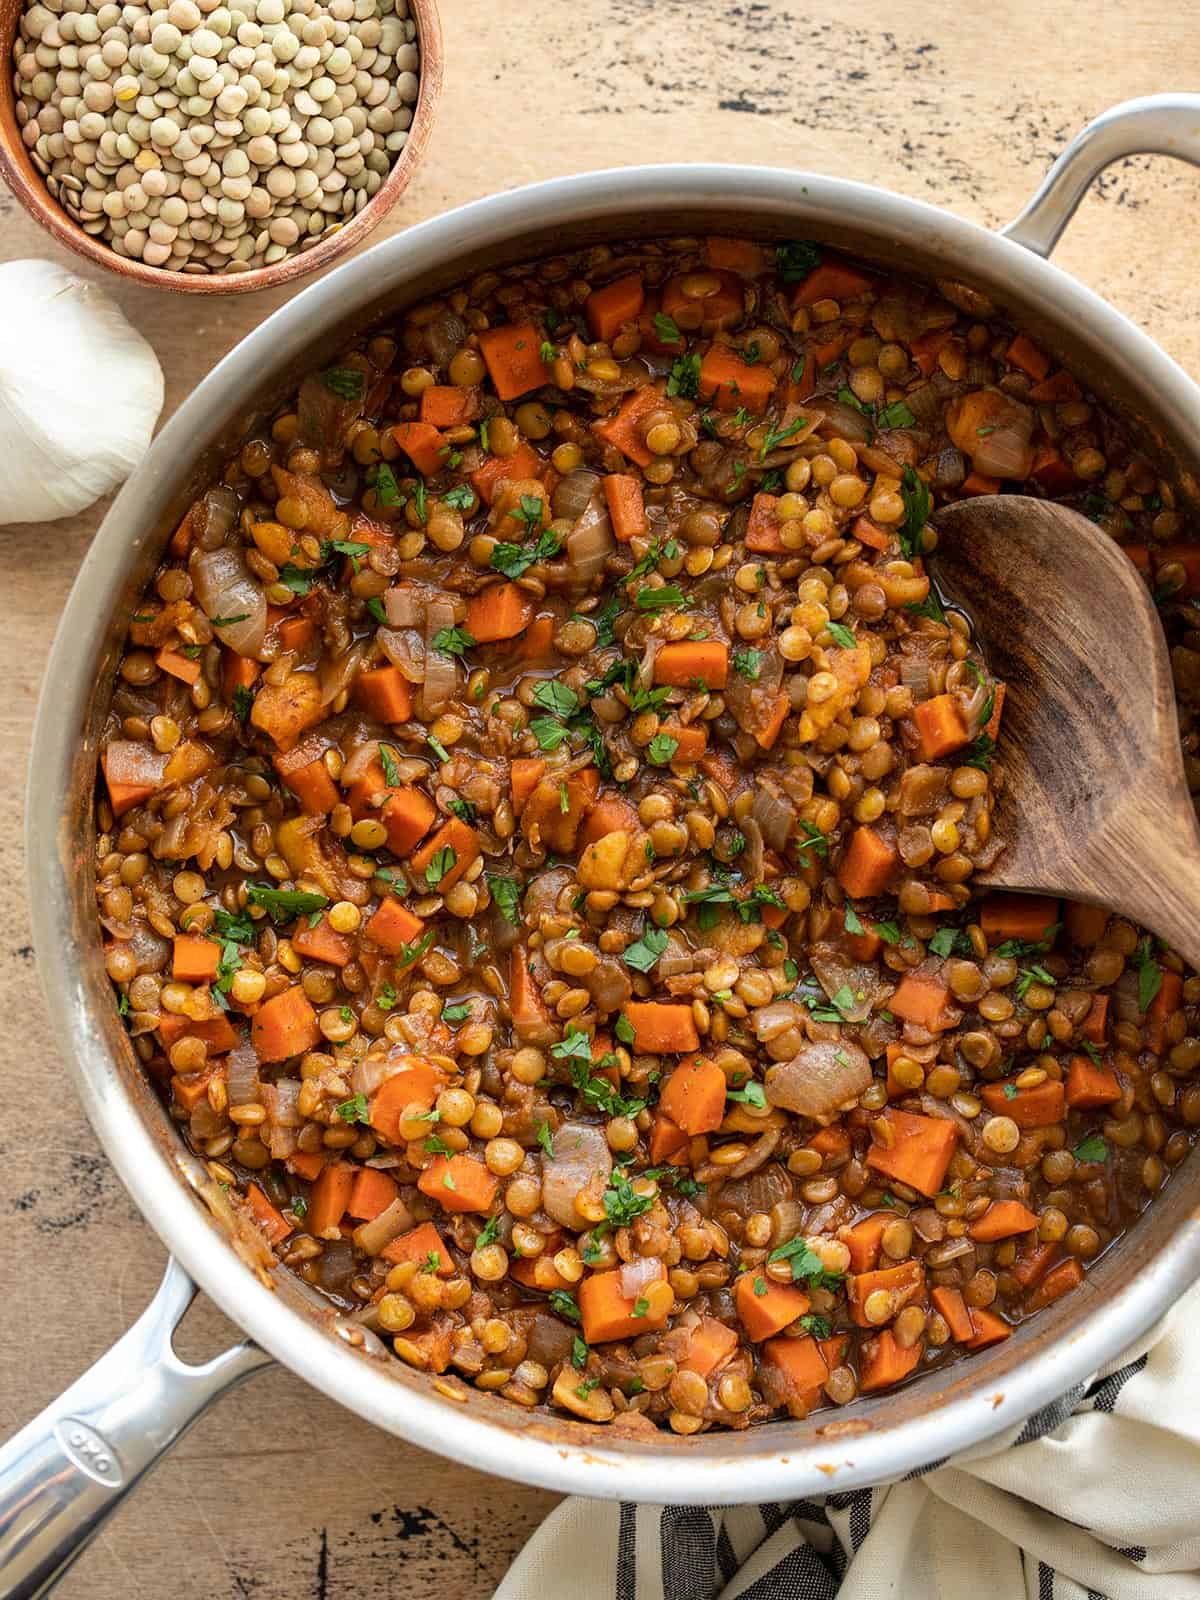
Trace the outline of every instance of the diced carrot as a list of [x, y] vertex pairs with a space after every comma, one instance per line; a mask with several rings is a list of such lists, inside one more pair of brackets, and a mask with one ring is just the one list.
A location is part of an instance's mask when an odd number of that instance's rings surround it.
[[636, 807], [622, 796], [613, 792], [607, 792], [591, 803], [586, 812], [576, 840], [577, 848], [581, 850], [611, 833], [623, 830], [635, 832], [641, 827], [640, 820]]
[[383, 950], [392, 955], [399, 955], [405, 948], [419, 939], [424, 930], [424, 923], [414, 915], [397, 899], [388, 896], [379, 906], [367, 923], [365, 929], [366, 936]]
[[701, 1377], [707, 1377], [724, 1363], [737, 1347], [739, 1342], [736, 1330], [710, 1316], [702, 1316], [700, 1323], [693, 1328], [686, 1356], [680, 1364], [682, 1369], [698, 1373]]
[[221, 1055], [236, 1047], [238, 1040], [238, 1034], [225, 1015], [198, 1021], [176, 1014], [163, 1012], [160, 1016], [157, 1031], [166, 1051], [181, 1037], [190, 1036], [198, 1038], [204, 1042], [210, 1056]]
[[900, 856], [898, 850], [869, 825], [861, 825], [855, 831], [838, 869], [837, 880], [843, 889], [852, 899], [871, 898], [886, 892], [900, 865]]
[[593, 424], [593, 431], [606, 442], [612, 445], [628, 458], [644, 468], [654, 459], [643, 439], [640, 424], [649, 413], [659, 409], [663, 402], [663, 390], [655, 384], [649, 384], [633, 391], [613, 416], [601, 419]]
[[689, 1144], [688, 1136], [661, 1112], [655, 1112], [649, 1139], [649, 1158], [652, 1164], [683, 1164]]
[[482, 501], [489, 506], [495, 501], [501, 482], [507, 481], [524, 481], [541, 477], [546, 465], [527, 442], [522, 441], [515, 452], [509, 457], [491, 456], [469, 475], [471, 484]]
[[594, 338], [608, 344], [618, 335], [623, 327], [636, 321], [642, 309], [645, 298], [644, 282], [640, 274], [632, 273], [591, 292], [584, 304], [584, 311]]
[[201, 675], [201, 664], [199, 659], [193, 659], [177, 651], [164, 647], [156, 653], [155, 663], [161, 670], [189, 685], [194, 685]]
[[763, 751], [771, 750], [779, 737], [791, 708], [790, 701], [786, 693], [781, 690], [777, 698], [774, 709], [770, 717], [755, 733], [756, 742]]
[[717, 332], [727, 329], [742, 317], [745, 297], [744, 286], [736, 273], [721, 270], [713, 273], [716, 283], [708, 285], [712, 292], [696, 299], [688, 290], [694, 287], [690, 281], [692, 274], [677, 274], [668, 279], [662, 289], [662, 312], [686, 333], [698, 331], [710, 337]]
[[172, 975], [175, 980], [195, 984], [209, 983], [216, 977], [220, 960], [220, 947], [214, 940], [194, 935], [176, 935], [173, 941], [173, 956]]
[[338, 790], [329, 774], [323, 758], [319, 757], [293, 769], [285, 771], [284, 764], [286, 757], [277, 757], [275, 761], [276, 767], [287, 786], [299, 800], [303, 811], [310, 815], [328, 814], [339, 801]]
[[195, 524], [202, 511], [202, 502], [198, 500], [187, 509], [168, 543], [168, 551], [176, 560], [185, 560], [188, 554], [194, 534]]
[[832, 1125], [818, 1131], [807, 1142], [807, 1147], [814, 1150], [826, 1160], [848, 1156], [851, 1146], [850, 1136], [847, 1129], [839, 1125]]
[[309, 1182], [314, 1182], [320, 1174], [327, 1162], [327, 1158], [331, 1153], [326, 1151], [311, 1153], [296, 1150], [286, 1158], [287, 1165], [292, 1172]]
[[833, 1340], [820, 1343], [810, 1336], [796, 1338], [786, 1337], [771, 1338], [762, 1345], [760, 1357], [763, 1364], [772, 1368], [783, 1381], [783, 1386], [789, 1399], [815, 1401], [828, 1376], [830, 1368], [822, 1347], [822, 1343], [834, 1344]]
[[374, 759], [365, 771], [350, 784], [344, 795], [353, 819], [357, 821], [377, 807], [382, 806], [390, 793], [381, 763]]
[[1065, 928], [1073, 944], [1088, 947], [1095, 946], [1103, 936], [1110, 915], [1106, 908], [1069, 900], [1064, 907], [1063, 919]]
[[637, 1298], [626, 1297], [621, 1288], [621, 1270], [616, 1270], [588, 1274], [578, 1287], [578, 1303], [582, 1318], [583, 1338], [590, 1344], [601, 1343], [623, 1338], [635, 1338], [644, 1333], [658, 1331], [665, 1327], [669, 1312], [665, 1308], [659, 1313], [636, 1316]]
[[954, 335], [952, 327], [932, 330], [913, 339], [910, 345], [910, 353], [915, 364], [924, 376], [930, 376], [938, 364], [938, 357], [941, 351]]
[[391, 792], [381, 809], [380, 819], [388, 835], [388, 847], [395, 855], [403, 857], [408, 855], [429, 830], [437, 816], [436, 808], [423, 792], [413, 787]]
[[1029, 475], [1050, 495], [1056, 496], [1069, 493], [1079, 486], [1079, 479], [1072, 465], [1055, 446], [1045, 444], [1036, 449]]
[[1088, 1013], [1080, 1027], [1082, 1037], [1096, 1044], [1104, 1044], [1107, 1034], [1107, 1018], [1109, 999], [1108, 995], [1094, 994]]
[[389, 431], [396, 444], [409, 458], [413, 465], [422, 476], [428, 477], [436, 475], [446, 462], [442, 452], [448, 448], [441, 432], [424, 421], [396, 423]]
[[704, 724], [694, 723], [684, 726], [676, 723], [664, 722], [659, 730], [665, 736], [674, 740], [676, 747], [670, 759], [672, 765], [696, 763], [707, 750], [707, 732]]
[[856, 1273], [864, 1273], [874, 1268], [877, 1264], [881, 1246], [882, 1235], [892, 1218], [887, 1213], [879, 1212], [865, 1217], [839, 1235], [849, 1250], [851, 1270]]
[[530, 975], [524, 944], [519, 943], [513, 946], [510, 961], [509, 1005], [514, 1030], [521, 1041], [533, 1043], [546, 1042], [546, 1035], [554, 1037], [554, 1028], [540, 990]]
[[1164, 969], [1159, 989], [1146, 1014], [1145, 1037], [1148, 1048], [1157, 1053], [1162, 1054], [1166, 1040], [1166, 1026], [1171, 1016], [1180, 1006], [1182, 999], [1182, 978], [1175, 972]]
[[1035, 404], [1059, 404], [1082, 399], [1082, 392], [1077, 382], [1072, 375], [1064, 371], [1060, 371], [1049, 377], [1045, 377], [1030, 390], [1028, 398]]
[[1039, 1310], [1059, 1299], [1083, 1282], [1085, 1273], [1082, 1263], [1076, 1257], [1069, 1257], [1053, 1267], [1047, 1274], [1026, 1303], [1030, 1311]]
[[510, 781], [513, 810], [519, 816], [524, 805], [545, 772], [547, 764], [545, 758], [514, 758], [510, 766]]
[[323, 719], [325, 711], [320, 681], [315, 672], [290, 672], [282, 684], [264, 683], [255, 696], [249, 720], [272, 739], [280, 751], [290, 751], [305, 731]]
[[678, 1064], [662, 1084], [659, 1103], [664, 1114], [690, 1137], [714, 1131], [719, 1128], [724, 1116], [727, 1085], [726, 1076], [714, 1062], [701, 1056]]
[[491, 1209], [499, 1181], [479, 1159], [457, 1154], [449, 1158], [438, 1156], [420, 1175], [417, 1186], [424, 1195], [437, 1201], [448, 1211], [487, 1213]]
[[897, 1311], [905, 1305], [925, 1299], [925, 1269], [920, 1261], [910, 1260], [892, 1266], [849, 1275], [846, 1280], [847, 1299], [852, 1321], [859, 1327], [872, 1326], [865, 1312], [866, 1301], [874, 1292], [884, 1292], [894, 1297], [894, 1306]]
[[386, 1079], [371, 1099], [369, 1105], [369, 1125], [388, 1142], [394, 1144], [402, 1143], [399, 1127], [407, 1106], [418, 1104], [424, 1109], [430, 1109], [446, 1080], [439, 1068], [422, 1057], [414, 1055], [403, 1055], [396, 1059], [401, 1063], [396, 1071]]
[[704, 241], [704, 254], [706, 262], [713, 269], [736, 273], [741, 276], [754, 278], [763, 274], [767, 268], [767, 260], [764, 250], [757, 244], [739, 239], [715, 236], [709, 236]]
[[959, 1343], [968, 1343], [975, 1336], [975, 1328], [961, 1292], [955, 1288], [940, 1285], [933, 1288], [930, 1296], [933, 1306], [947, 1324], [952, 1338]]
[[555, 618], [543, 615], [534, 618], [517, 643], [515, 653], [517, 659], [526, 662], [540, 662], [548, 660], [555, 653], [554, 640], [556, 628]]
[[794, 1284], [779, 1283], [752, 1270], [743, 1273], [736, 1281], [734, 1295], [736, 1312], [747, 1338], [754, 1342], [760, 1342], [771, 1337], [808, 1312], [811, 1306], [810, 1297]]
[[952, 694], [942, 694], [916, 705], [913, 711], [913, 719], [919, 734], [922, 759], [927, 762], [935, 762], [960, 749], [971, 741], [960, 703]]
[[901, 1346], [890, 1329], [884, 1329], [875, 1339], [867, 1343], [861, 1363], [859, 1388], [861, 1393], [868, 1393], [891, 1386], [909, 1375], [919, 1362], [923, 1349], [923, 1342], [919, 1340], [909, 1347]]
[[887, 1072], [886, 1085], [889, 1099], [898, 1099], [911, 1092], [911, 1088], [900, 1081], [895, 1071], [895, 1064], [898, 1059], [908, 1053], [906, 1048], [901, 1042], [891, 1042], [886, 1047]]
[[254, 684], [262, 669], [261, 664], [252, 658], [240, 655], [227, 648], [222, 648], [221, 669], [223, 696], [227, 703], [232, 703], [237, 689], [247, 690]]
[[316, 631], [316, 625], [310, 617], [299, 615], [291, 615], [286, 617], [278, 624], [277, 635], [281, 650], [295, 653], [304, 649], [314, 638]]
[[699, 378], [699, 391], [701, 398], [713, 401], [719, 411], [732, 412], [742, 407], [754, 414], [760, 414], [765, 410], [777, 380], [768, 367], [760, 363], [749, 365], [728, 345], [712, 344], [702, 359]]
[[1013, 1331], [1012, 1326], [996, 1313], [984, 1307], [972, 1307], [970, 1312], [974, 1331], [972, 1338], [966, 1341], [969, 1349], [980, 1349], [1008, 1338]]
[[411, 689], [409, 683], [395, 666], [390, 665], [359, 673], [354, 684], [354, 699], [375, 721], [391, 724], [407, 721], [412, 713]]
[[1066, 1085], [1066, 1105], [1072, 1109], [1091, 1109], [1115, 1103], [1121, 1099], [1123, 1093], [1119, 1080], [1111, 1069], [1095, 1064], [1084, 1055], [1075, 1055], [1070, 1060]]
[[292, 937], [292, 946], [301, 955], [318, 962], [339, 967], [345, 966], [351, 958], [353, 948], [350, 939], [333, 928], [326, 914], [311, 928], [306, 922]]
[[950, 992], [945, 984], [933, 977], [907, 974], [901, 980], [888, 1002], [888, 1009], [901, 1020], [915, 1024], [933, 1033], [942, 1032], [955, 1025], [953, 1019], [946, 1013], [950, 1002]]
[[959, 487], [959, 491], [962, 495], [970, 497], [996, 494], [1000, 492], [1002, 480], [973, 470], [964, 479]]
[[505, 402], [551, 382], [551, 373], [540, 354], [542, 339], [537, 329], [530, 322], [487, 330], [479, 335], [479, 345], [497, 394]]
[[322, 1037], [315, 1012], [303, 988], [297, 983], [262, 1003], [251, 1019], [251, 1040], [261, 1061], [270, 1062], [281, 1061], [315, 1048]]
[[785, 553], [780, 533], [780, 525], [777, 513], [778, 497], [769, 494], [757, 493], [752, 501], [745, 533], [745, 542], [748, 549], [760, 553], [780, 555]]
[[988, 896], [981, 904], [979, 920], [981, 929], [990, 944], [997, 944], [1012, 939], [1038, 943], [1050, 938], [1051, 930], [1059, 920], [1059, 901], [1053, 897], [1019, 894], [997, 893]]
[[448, 429], [469, 424], [478, 416], [480, 407], [480, 394], [477, 388], [448, 385], [432, 385], [422, 391], [420, 399], [420, 421], [437, 429]]
[[798, 286], [793, 296], [793, 306], [797, 308], [810, 306], [821, 300], [828, 299], [844, 301], [860, 298], [873, 287], [874, 279], [848, 262], [827, 256]]
[[1065, 1086], [1059, 1081], [1049, 1079], [1031, 1088], [1019, 1088], [1013, 1080], [982, 1085], [979, 1093], [986, 1106], [996, 1114], [1009, 1117], [1022, 1129], [1049, 1126], [1063, 1120], [1066, 1111]]
[[1018, 1200], [993, 1200], [988, 1208], [969, 1228], [970, 1238], [980, 1242], [992, 1242], [1030, 1231], [1038, 1227], [1038, 1217]]
[[634, 1031], [633, 1049], [639, 1053], [670, 1054], [686, 1054], [699, 1049], [699, 1040], [690, 1005], [645, 1001], [630, 1001], [625, 1008], [625, 1014]]
[[1038, 384], [1045, 378], [1050, 368], [1049, 358], [1023, 333], [1019, 333], [1006, 350], [1006, 358], [1008, 362], [1024, 371]]
[[575, 854], [580, 825], [598, 787], [598, 771], [591, 766], [561, 780], [553, 771], [542, 775], [522, 805], [520, 820], [522, 835], [538, 848], [563, 856]]
[[456, 1270], [453, 1256], [435, 1225], [428, 1220], [391, 1241], [379, 1254], [395, 1265], [414, 1260], [424, 1266], [434, 1266], [433, 1275], [442, 1278], [452, 1276]]
[[894, 1144], [889, 1148], [873, 1143], [868, 1150], [867, 1165], [931, 1197], [942, 1188], [947, 1170], [957, 1143], [958, 1133], [954, 1123], [946, 1119], [911, 1114], [889, 1106], [881, 1115], [893, 1126]]
[[317, 1237], [332, 1236], [339, 1227], [345, 1214], [355, 1178], [355, 1168], [345, 1162], [336, 1162], [324, 1167], [311, 1190], [306, 1218], [309, 1232]]
[[1061, 1253], [1059, 1245], [1055, 1243], [1039, 1243], [1015, 1260], [1009, 1269], [1010, 1275], [1025, 1289], [1035, 1287], [1042, 1279]]
[[535, 601], [531, 595], [512, 582], [489, 585], [467, 603], [466, 630], [478, 644], [483, 644], [514, 638], [528, 627], [534, 615]]
[[281, 1242], [294, 1231], [292, 1226], [272, 1203], [258, 1184], [252, 1183], [247, 1186], [246, 1196], [252, 1216], [272, 1247]]
[[399, 1185], [385, 1172], [367, 1167], [361, 1167], [356, 1170], [352, 1189], [347, 1205], [348, 1214], [356, 1219], [365, 1221], [373, 1219], [388, 1208], [399, 1195]]
[[857, 517], [851, 531], [852, 537], [867, 546], [881, 552], [886, 552], [892, 545], [892, 536], [875, 525], [866, 515]]
[[450, 851], [454, 857], [433, 887], [438, 893], [445, 894], [464, 875], [481, 853], [481, 841], [474, 829], [458, 818], [450, 818], [411, 858], [411, 871], [424, 883], [427, 870], [441, 852]]
[[206, 1070], [197, 1073], [185, 1075], [174, 1074], [171, 1079], [172, 1092], [175, 1103], [190, 1114], [202, 1100], [206, 1098], [209, 1086], [218, 1074], [218, 1069], [210, 1064]]
[[1151, 558], [1149, 548], [1141, 544], [1123, 544], [1121, 547], [1127, 556], [1144, 576], [1149, 577], [1151, 572]]
[[864, 932], [859, 934], [843, 934], [843, 941], [847, 949], [856, 961], [869, 962], [874, 960], [883, 942], [880, 935], [864, 924]]
[[602, 480], [613, 533], [618, 541], [627, 543], [635, 537], [646, 533], [648, 525], [644, 504], [642, 485], [639, 479], [623, 474], [609, 474]]
[[955, 901], [949, 894], [935, 890], [928, 890], [927, 895], [927, 914], [933, 914], [938, 912], [952, 910], [955, 906]]
[[997, 681], [995, 687], [992, 713], [983, 731], [994, 743], [999, 736], [1003, 708], [1007, 690], [1006, 684]]
[[717, 640], [685, 641], [663, 645], [656, 656], [654, 664], [654, 680], [656, 684], [680, 687], [703, 687], [710, 690], [724, 689], [727, 680], [729, 652], [726, 643]]

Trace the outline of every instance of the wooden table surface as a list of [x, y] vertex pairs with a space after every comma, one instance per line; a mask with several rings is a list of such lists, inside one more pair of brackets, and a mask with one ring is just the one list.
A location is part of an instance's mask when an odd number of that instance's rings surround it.
[[[1192, 7], [1141, 12], [1115, 0], [1003, 0], [988, 13], [954, 13], [944, 0], [861, 0], [852, 8], [817, 0], [509, 0], [442, 0], [447, 50], [446, 92], [425, 163], [378, 237], [495, 189], [594, 167], [654, 159], [743, 161], [824, 171], [893, 188], [994, 225], [1014, 215], [1069, 135], [1110, 103], [1194, 81], [1196, 53]], [[376, 1600], [483, 1600], [555, 1497], [479, 1475], [377, 1432], [281, 1370], [248, 1384], [201, 1421], [59, 1588], [64, 1600], [118, 1593], [130, 1600]], [[0, 529], [0, 683], [0, 1012], [7, 1024], [5, 1112], [0, 1116], [0, 1431], [12, 1432], [110, 1344], [142, 1309], [161, 1274], [165, 1252], [109, 1168], [68, 1087], [36, 979], [24, 891], [19, 822], [30, 728], [46, 650], [74, 573], [102, 513], [103, 506], [68, 522]], [[1086, 201], [1057, 258], [1142, 325], [1192, 371], [1200, 370], [1200, 283], [1191, 267], [1200, 176], [1157, 157], [1115, 167]], [[167, 415], [214, 363], [284, 296], [199, 301], [128, 289], [119, 298], [156, 347], [167, 376]], [[58, 253], [0, 187], [0, 260]], [[233, 1332], [203, 1301], [191, 1311], [180, 1343], [185, 1355], [216, 1350]]]

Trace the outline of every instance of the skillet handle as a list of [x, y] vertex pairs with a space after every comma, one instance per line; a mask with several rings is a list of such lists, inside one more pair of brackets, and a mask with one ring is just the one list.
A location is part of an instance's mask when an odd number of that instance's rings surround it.
[[0, 1449], [0, 1600], [31, 1600], [48, 1592], [142, 1478], [212, 1402], [237, 1383], [271, 1362], [269, 1354], [247, 1341], [198, 1366], [187, 1365], [176, 1356], [171, 1339], [197, 1290], [183, 1268], [172, 1258], [153, 1301], [131, 1329], [82, 1377]]
[[1001, 233], [1042, 257], [1048, 257], [1091, 184], [1105, 167], [1132, 154], [1160, 153], [1200, 166], [1200, 95], [1181, 93], [1140, 97], [1116, 105], [1089, 123], [1062, 152], [1023, 211]]

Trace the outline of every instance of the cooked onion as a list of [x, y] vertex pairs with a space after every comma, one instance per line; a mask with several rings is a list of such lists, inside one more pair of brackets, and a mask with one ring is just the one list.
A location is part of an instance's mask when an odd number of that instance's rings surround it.
[[[837, 1007], [845, 1021], [862, 1023], [869, 1017], [876, 1001], [886, 989], [890, 993], [890, 985], [874, 963], [856, 963], [833, 945], [815, 944], [810, 949], [810, 961], [813, 971], [831, 1001], [835, 995], [842, 996]], [[852, 1004], [844, 1003], [843, 990], [851, 992]]]
[[831, 1041], [812, 1042], [790, 1060], [770, 1067], [765, 1076], [765, 1092], [769, 1104], [803, 1115], [816, 1118], [831, 1116], [848, 1103], [855, 1101], [872, 1083], [870, 1063], [864, 1052], [849, 1041]]
[[227, 1060], [226, 1083], [228, 1100], [231, 1105], [238, 1106], [259, 1101], [260, 1088], [258, 1076], [259, 1060], [257, 1052], [251, 1044], [247, 1043], [237, 1047], [229, 1053]]
[[822, 401], [826, 414], [816, 431], [823, 438], [840, 437], [852, 443], [867, 445], [874, 433], [870, 419], [856, 408], [839, 401]]
[[353, 1239], [358, 1248], [368, 1255], [377, 1255], [398, 1236], [412, 1228], [414, 1220], [412, 1213], [403, 1199], [397, 1197], [386, 1209], [354, 1230]]
[[199, 502], [199, 509], [193, 512], [190, 527], [194, 547], [202, 551], [211, 551], [222, 545], [234, 527], [240, 508], [239, 498], [233, 489], [224, 485], [217, 485], [207, 490]]
[[[261, 650], [267, 627], [267, 603], [263, 590], [250, 573], [241, 551], [227, 546], [194, 554], [189, 565], [196, 599], [222, 642], [240, 656], [253, 657]], [[217, 624], [222, 618], [231, 620], [221, 627]]]
[[603, 1131], [597, 1126], [580, 1122], [565, 1122], [553, 1135], [554, 1156], [543, 1157], [542, 1206], [549, 1216], [563, 1227], [578, 1229], [581, 1223], [575, 1204], [576, 1198], [598, 1173], [607, 1179], [612, 1170], [613, 1158]]
[[[795, 804], [765, 779], [756, 784], [751, 811], [751, 816], [761, 830], [762, 839], [772, 849], [780, 853], [784, 852], [796, 826], [797, 816]], [[750, 876], [756, 880], [761, 875], [754, 871]]]
[[975, 470], [984, 475], [1004, 479], [1024, 479], [1030, 474], [1033, 458], [1031, 439], [1037, 416], [1032, 409], [997, 389], [978, 389], [955, 398], [946, 408], [945, 424], [952, 443], [971, 458]]
[[384, 607], [388, 623], [394, 627], [423, 628], [424, 614], [429, 596], [427, 590], [415, 584], [401, 584], [390, 587], [384, 595]]
[[628, 1299], [638, 1300], [647, 1284], [658, 1281], [666, 1275], [663, 1261], [656, 1257], [640, 1257], [630, 1262], [623, 1263], [620, 1269], [620, 1285], [622, 1294]]
[[146, 923], [136, 920], [132, 923], [128, 944], [129, 949], [136, 959], [139, 974], [163, 971], [171, 955], [171, 944]]
[[272, 1085], [262, 1085], [260, 1093], [270, 1112], [272, 1124], [284, 1127], [301, 1127], [305, 1119], [299, 1111], [299, 1098], [302, 1085], [300, 1079], [279, 1079]]
[[161, 786], [169, 756], [157, 751], [148, 743], [130, 740], [114, 740], [105, 747], [104, 758], [105, 771], [109, 783], [137, 787], [149, 785], [155, 788]]
[[423, 638], [415, 628], [406, 626], [393, 628], [380, 626], [376, 631], [376, 639], [388, 659], [410, 683], [417, 684], [422, 682], [425, 674], [426, 652]]
[[424, 622], [425, 672], [421, 697], [420, 715], [427, 720], [440, 715], [458, 692], [458, 666], [455, 658], [433, 648], [433, 641], [441, 631], [454, 626], [456, 610], [454, 599], [447, 595], [437, 595], [427, 606]]
[[574, 588], [587, 589], [603, 569], [608, 558], [616, 547], [604, 495], [598, 488], [592, 493], [585, 508], [565, 542], [568, 575]]
[[366, 640], [355, 642], [348, 651], [332, 657], [323, 656], [319, 668], [319, 678], [322, 706], [327, 707], [333, 704], [344, 691], [348, 689], [369, 655], [370, 647]]
[[553, 489], [551, 497], [551, 509], [554, 517], [575, 520], [582, 516], [600, 485], [600, 475], [586, 469], [576, 469], [565, 476]]
[[927, 641], [920, 636], [904, 642], [899, 666], [900, 683], [912, 690], [914, 700], [922, 701], [928, 698], [930, 686], [930, 665]]

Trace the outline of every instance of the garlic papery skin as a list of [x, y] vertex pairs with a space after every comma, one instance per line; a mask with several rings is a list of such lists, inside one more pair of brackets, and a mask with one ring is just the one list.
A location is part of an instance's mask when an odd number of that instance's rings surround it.
[[122, 482], [145, 455], [164, 399], [163, 375], [153, 349], [102, 289], [48, 260], [26, 259], [0, 265], [0, 524], [51, 521], [82, 511]]

